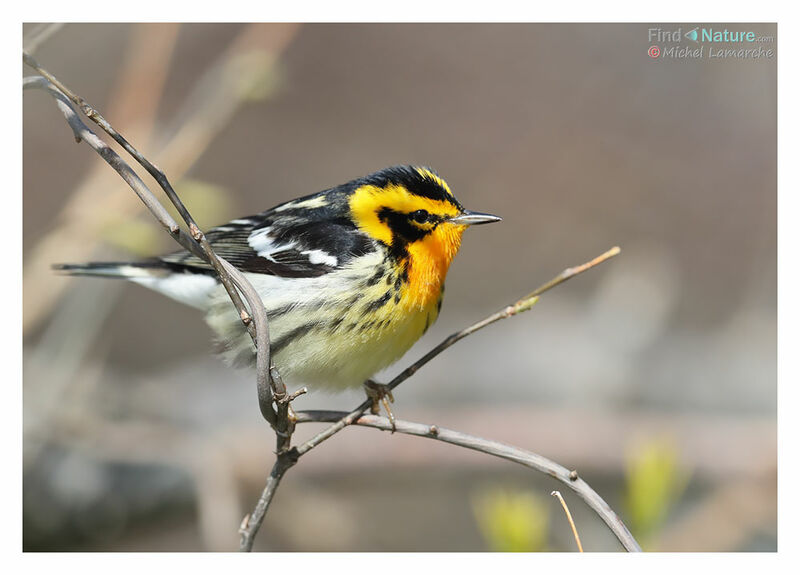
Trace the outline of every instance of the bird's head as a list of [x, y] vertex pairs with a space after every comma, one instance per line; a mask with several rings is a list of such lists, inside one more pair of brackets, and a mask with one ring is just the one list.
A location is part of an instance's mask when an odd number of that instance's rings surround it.
[[414, 248], [423, 245], [441, 250], [448, 255], [448, 263], [459, 249], [462, 232], [469, 226], [500, 221], [498, 216], [465, 210], [454, 196], [446, 182], [431, 169], [409, 166], [387, 168], [355, 182], [355, 188], [349, 199], [350, 209], [354, 220], [360, 229], [389, 248], [390, 252], [398, 258], [407, 257]]
[[429, 168], [402, 166], [385, 169], [353, 183], [353, 190], [349, 198], [349, 205], [352, 217], [359, 229], [385, 246], [394, 258], [407, 262], [412, 283], [440, 287], [450, 263], [460, 247], [462, 234], [468, 226], [501, 221], [498, 216], [466, 210], [454, 196], [446, 182]]

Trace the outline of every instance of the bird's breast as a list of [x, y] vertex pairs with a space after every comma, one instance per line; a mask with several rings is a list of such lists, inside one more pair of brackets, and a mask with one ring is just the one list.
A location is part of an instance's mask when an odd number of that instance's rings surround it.
[[445, 279], [450, 265], [460, 246], [462, 229], [456, 226], [440, 225], [433, 232], [422, 239], [411, 244], [408, 248], [408, 257], [402, 264], [405, 282], [405, 295], [404, 299], [407, 309], [429, 309], [440, 305]]

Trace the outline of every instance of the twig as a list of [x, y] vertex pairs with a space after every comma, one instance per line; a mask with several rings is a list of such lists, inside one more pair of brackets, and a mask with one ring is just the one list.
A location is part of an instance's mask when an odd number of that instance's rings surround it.
[[[289, 450], [294, 423], [290, 417], [290, 403], [299, 393], [288, 397], [285, 386], [277, 370], [270, 362], [270, 349], [266, 311], [259, 295], [242, 273], [224, 259], [218, 257], [167, 179], [165, 174], [145, 158], [95, 110], [43, 68], [28, 54], [23, 51], [23, 61], [41, 73], [43, 77], [25, 79], [22, 86], [42, 88], [55, 97], [58, 105], [70, 125], [77, 140], [85, 140], [113, 167], [136, 192], [154, 216], [182, 246], [212, 264], [256, 345], [257, 385], [259, 404], [262, 414], [276, 432], [278, 459], [253, 517], [260, 523], [282, 476], [297, 460], [296, 454]], [[191, 236], [186, 235], [126, 162], [90, 130], [80, 119], [69, 101], [81, 108], [84, 114], [104, 130], [147, 170], [163, 188], [189, 227]], [[242, 546], [251, 546], [257, 527], [248, 540], [247, 529], [243, 527]], [[236, 289], [243, 294], [250, 308], [249, 314]], [[277, 407], [273, 411], [273, 399]]]
[[[35, 242], [23, 268], [23, 279], [27, 288], [24, 303], [23, 332], [28, 332], [52, 313], [57, 313], [53, 308], [70, 281], [65, 277], [55, 282], [49, 269], [51, 262], [83, 260], [95, 251], [98, 240], [97, 232], [117, 226], [138, 208], [129, 194], [107, 193], [113, 184], [113, 177], [100, 162], [93, 165], [70, 195], [57, 221]], [[177, 39], [180, 24], [148, 24], [133, 27], [127, 41], [122, 65], [114, 67], [115, 82], [108, 97], [109, 115], [114, 118], [118, 130], [121, 125], [131, 138], [151, 148], [158, 123], [156, 117]], [[173, 170], [173, 178], [181, 174]]]
[[[162, 171], [148, 160], [125, 139], [122, 135], [118, 133], [102, 115], [82, 98], [73, 92], [42, 66], [27, 52], [23, 51], [23, 61], [29, 66], [35, 69], [80, 109], [84, 115], [92, 121], [108, 134], [134, 158], [157, 182], [162, 188], [188, 226], [192, 239], [198, 243], [204, 255], [203, 259], [209, 262], [217, 274], [240, 315], [255, 343], [255, 327], [252, 323], [241, 298], [235, 287], [228, 270], [222, 265], [206, 238]], [[170, 229], [171, 234], [176, 234], [178, 230]]]
[[[612, 531], [627, 551], [641, 551], [640, 547], [624, 524], [607, 504], [586, 482], [564, 467], [538, 454], [502, 443], [432, 425], [396, 420], [396, 432], [432, 439], [460, 446], [511, 461], [544, 473], [558, 480], [574, 491], [599, 515]], [[296, 413], [298, 423], [338, 421], [343, 417], [343, 412], [309, 410]], [[387, 418], [373, 415], [365, 415], [354, 420], [352, 424], [387, 431], [393, 430], [391, 423]]]
[[55, 98], [57, 106], [64, 116], [70, 127], [77, 142], [84, 141], [91, 147], [110, 165], [135, 192], [161, 225], [184, 247], [191, 250], [195, 249], [193, 240], [182, 231], [179, 226], [139, 177], [120, 156], [82, 122], [64, 94], [47, 79], [40, 76], [23, 78], [23, 89], [42, 89]]
[[[471, 334], [502, 319], [508, 318], [528, 310], [535, 305], [542, 294], [573, 277], [590, 269], [604, 262], [620, 253], [620, 247], [614, 247], [603, 254], [584, 264], [564, 270], [557, 276], [514, 303], [478, 322], [448, 337], [417, 361], [393, 379], [387, 386], [392, 390], [413, 375], [423, 366], [452, 345]], [[316, 421], [331, 421], [335, 423], [307, 441], [291, 450], [298, 458], [348, 426], [360, 421], [372, 421], [361, 417], [371, 404], [371, 400], [367, 400], [349, 413], [340, 412], [300, 412], [296, 414], [298, 423], [310, 413], [317, 414], [322, 413], [333, 414], [337, 416]], [[268, 508], [269, 499], [261, 512], [251, 514], [247, 527], [247, 537], [251, 539], [259, 529]], [[600, 499], [604, 507], [613, 515], [609, 507]], [[571, 488], [576, 480], [571, 480]], [[570, 474], [565, 470], [568, 480]]]
[[[290, 428], [288, 421], [288, 411], [284, 415], [287, 420], [279, 425], [278, 416], [272, 407], [273, 391], [277, 397], [282, 398], [287, 394], [281, 379], [275, 380], [271, 375], [269, 335], [266, 311], [259, 295], [242, 273], [223, 259], [218, 257], [163, 173], [145, 158], [119, 134], [110, 125], [106, 120], [82, 99], [67, 88], [56, 78], [44, 69], [29, 55], [23, 52], [23, 61], [41, 73], [45, 78], [26, 78], [22, 86], [43, 88], [56, 98], [59, 107], [72, 128], [76, 138], [86, 140], [123, 178], [136, 192], [154, 216], [183, 247], [212, 264], [256, 345], [257, 387], [259, 406], [263, 416], [273, 428], [281, 427], [281, 433], [286, 434]], [[186, 235], [131, 168], [106, 144], [84, 125], [70, 105], [69, 100], [80, 107], [84, 114], [109, 134], [157, 180], [189, 226], [191, 236]], [[250, 308], [250, 313], [245, 307], [237, 288], [242, 292]]]
[[280, 482], [288, 469], [295, 465], [298, 458], [293, 451], [285, 451], [278, 454], [276, 461], [268, 478], [265, 486], [252, 512], [245, 516], [239, 529], [240, 539], [240, 551], [251, 551], [259, 528], [262, 523]]
[[[182, 177], [199, 159], [241, 106], [250, 101], [259, 87], [270, 84], [281, 56], [296, 36], [301, 26], [297, 24], [251, 24], [242, 26], [226, 48], [207, 64], [204, 71], [192, 85], [179, 109], [166, 121], [156, 121], [155, 115], [169, 69], [180, 24], [139, 24], [132, 28], [123, 64], [111, 68], [117, 79], [108, 99], [106, 116], [114, 119], [115, 128], [159, 160], [160, 167], [174, 181]], [[96, 232], [116, 224], [133, 213], [136, 207], [127, 195], [107, 193], [111, 185], [101, 164], [96, 164], [69, 199], [60, 218], [46, 235], [39, 238], [26, 261], [23, 272], [27, 296], [24, 301], [23, 330], [27, 332], [46, 317], [69, 282], [51, 280], [48, 268], [51, 262], [86, 259], [97, 245]], [[260, 98], [271, 96], [262, 92]]]
[[[90, 119], [106, 132], [132, 156], [161, 186], [188, 226], [192, 238], [200, 247], [201, 253], [181, 240], [183, 246], [210, 263], [228, 294], [256, 346], [257, 390], [260, 410], [264, 418], [275, 428], [278, 420], [272, 407], [273, 392], [280, 397], [285, 396], [286, 390], [281, 380], [275, 381], [270, 375], [270, 348], [268, 323], [265, 309], [261, 299], [245, 277], [235, 268], [216, 255], [207, 239], [175, 191], [164, 173], [148, 160], [106, 121], [99, 112], [92, 107], [82, 98], [74, 93], [43, 67], [31, 56], [23, 50], [23, 61], [36, 70], [69, 99]], [[176, 225], [167, 229], [174, 236], [183, 233]], [[244, 294], [250, 309], [249, 313], [238, 291]], [[257, 338], [257, 333], [262, 335]]]
[[580, 538], [577, 531], [576, 527], [569, 509], [562, 495], [558, 490], [551, 491], [551, 495], [555, 497], [560, 501], [572, 530], [579, 552], [583, 553], [583, 549]]
[[[516, 302], [460, 331], [452, 334], [417, 361], [394, 378], [388, 385], [389, 389], [393, 389], [412, 376], [422, 367], [448, 348], [469, 335], [500, 320], [512, 317], [530, 309], [538, 302], [539, 297], [547, 291], [576, 276], [604, 262], [620, 253], [620, 248], [616, 246], [592, 260], [581, 265], [565, 269], [559, 275], [539, 287]], [[367, 400], [343, 417], [332, 426], [323, 431], [296, 448], [300, 455], [304, 454], [352, 423], [370, 407], [371, 401]]]

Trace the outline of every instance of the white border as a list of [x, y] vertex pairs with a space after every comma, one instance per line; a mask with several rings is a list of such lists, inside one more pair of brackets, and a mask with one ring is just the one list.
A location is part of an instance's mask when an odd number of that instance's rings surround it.
[[[4, 572], [93, 572], [138, 573], [153, 566], [172, 568], [188, 563], [196, 573], [252, 567], [258, 561], [262, 569], [340, 573], [363, 569], [392, 573], [421, 569], [425, 572], [498, 569], [521, 573], [550, 567], [567, 571], [603, 566], [622, 572], [674, 573], [679, 567], [694, 572], [713, 567], [787, 571], [791, 556], [796, 555], [798, 501], [796, 485], [798, 478], [797, 453], [799, 394], [797, 313], [800, 290], [797, 274], [798, 195], [800, 188], [797, 175], [798, 101], [798, 26], [789, 17], [789, 3], [761, 1], [734, 6], [730, 1], [657, 3], [611, 2], [530, 3], [520, 8], [518, 1], [505, 0], [468, 6], [456, 2], [438, 3], [410, 0], [390, 5], [362, 2], [272, 2], [172, 3], [143, 0], [124, 7], [120, 3], [88, 1], [79, 3], [47, 2], [10, 3], [4, 7], [2, 49], [4, 72], [3, 109], [18, 111], [6, 119], [7, 130], [4, 153], [7, 202], [2, 227], [11, 278], [2, 283], [5, 319], [3, 354], [6, 377], [3, 382], [3, 456], [9, 468], [0, 477], [5, 501], [1, 536]], [[640, 557], [606, 554], [580, 555], [574, 554], [511, 555], [485, 554], [291, 554], [241, 556], [226, 554], [21, 554], [21, 344], [20, 340], [21, 304], [21, 98], [17, 77], [22, 21], [130, 21], [468, 21], [611, 22], [740, 21], [765, 22], [778, 21], [779, 117], [779, 554], [650, 554]]]

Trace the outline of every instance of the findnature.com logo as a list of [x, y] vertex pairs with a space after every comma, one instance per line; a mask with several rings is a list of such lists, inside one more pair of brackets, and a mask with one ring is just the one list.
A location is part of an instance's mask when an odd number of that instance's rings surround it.
[[730, 30], [726, 27], [722, 28], [710, 26], [696, 26], [685, 32], [683, 27], [672, 29], [657, 27], [648, 28], [648, 41], [651, 45], [646, 52], [651, 59], [699, 59], [703, 58], [724, 59], [755, 59], [772, 58], [776, 55], [773, 48], [759, 45], [774, 42], [774, 36], [760, 35], [752, 30]]

